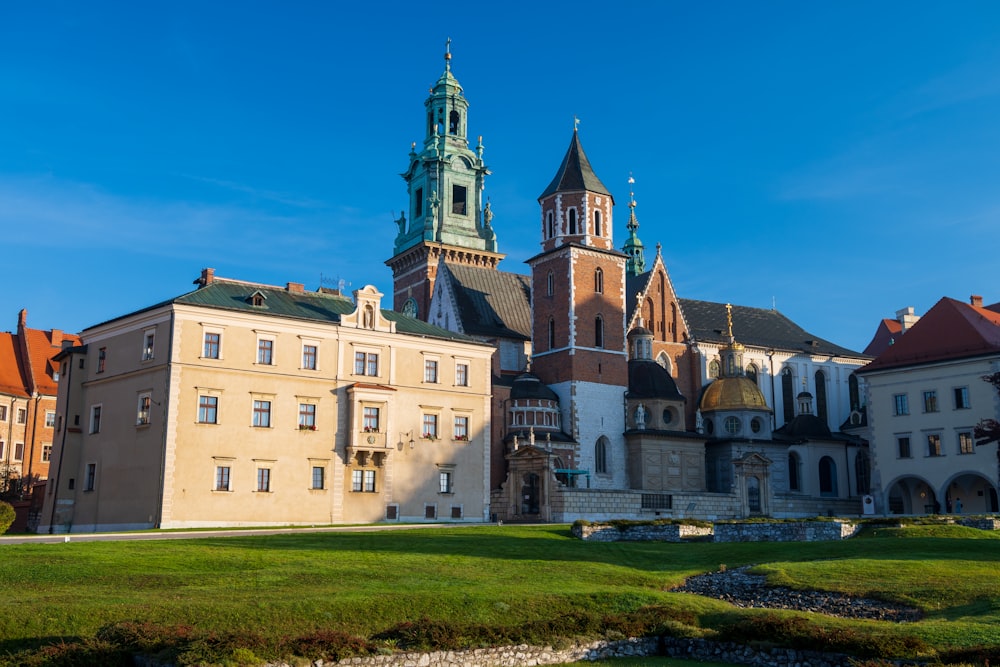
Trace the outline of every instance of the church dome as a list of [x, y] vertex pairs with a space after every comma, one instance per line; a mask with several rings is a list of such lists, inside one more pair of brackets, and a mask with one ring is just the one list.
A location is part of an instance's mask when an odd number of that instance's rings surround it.
[[511, 388], [510, 398], [513, 400], [534, 399], [548, 400], [558, 402], [558, 396], [535, 375], [529, 372], [526, 372], [516, 377]]
[[714, 381], [704, 390], [699, 407], [702, 412], [721, 410], [742, 410], [746, 409], [769, 410], [762, 392], [754, 382], [745, 376], [733, 376], [731, 377], [722, 377]]
[[674, 380], [668, 371], [652, 360], [633, 359], [628, 362], [629, 381], [628, 388], [628, 398], [656, 399], [665, 399], [679, 401], [687, 400], [680, 393]]

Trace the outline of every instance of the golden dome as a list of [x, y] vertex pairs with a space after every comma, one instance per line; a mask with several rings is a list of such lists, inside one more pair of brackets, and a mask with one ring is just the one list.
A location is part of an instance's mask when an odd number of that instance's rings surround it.
[[712, 382], [705, 390], [702, 396], [699, 407], [701, 411], [753, 409], [758, 410], [769, 410], [764, 397], [756, 383], [744, 376], [736, 376], [734, 377], [722, 377]]

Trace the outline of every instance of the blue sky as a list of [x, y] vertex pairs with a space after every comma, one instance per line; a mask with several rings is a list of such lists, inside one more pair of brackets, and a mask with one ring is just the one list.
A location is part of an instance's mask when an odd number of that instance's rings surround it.
[[992, 2], [603, 2], [408, 3], [260, 2], [4, 3], [0, 8], [0, 224], [3, 241], [0, 329], [15, 329], [18, 309], [28, 308], [30, 326], [75, 331], [186, 292], [203, 267], [214, 267], [218, 275], [275, 284], [344, 279], [352, 289], [371, 283], [390, 295], [393, 219], [408, 201], [402, 178], [411, 142], [423, 140], [423, 100], [443, 69], [444, 40], [452, 38], [453, 70], [470, 102], [469, 134], [482, 136], [492, 176], [486, 181], [505, 270], [527, 272], [523, 261], [539, 251], [538, 197], [555, 173], [571, 137], [574, 116], [580, 117], [580, 137], [597, 174], [616, 197], [616, 245], [625, 241], [630, 172], [634, 175], [640, 237], [652, 254], [658, 241], [680, 297], [777, 308], [814, 334], [858, 350], [866, 346], [879, 320], [908, 305], [923, 313], [942, 296], [1000, 301], [996, 283], [1000, 262], [1000, 4]]

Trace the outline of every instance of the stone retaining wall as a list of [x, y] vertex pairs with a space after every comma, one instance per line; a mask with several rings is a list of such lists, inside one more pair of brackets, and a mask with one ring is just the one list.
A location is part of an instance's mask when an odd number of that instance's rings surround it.
[[1000, 519], [989, 517], [981, 517], [979, 518], [960, 519], [955, 522], [960, 525], [970, 527], [982, 530], [1000, 530]]
[[767, 541], [774, 542], [842, 540], [854, 536], [861, 527], [857, 523], [834, 521], [804, 521], [798, 522], [723, 523], [715, 524], [714, 541], [719, 542], [744, 542]]
[[707, 536], [711, 536], [713, 532], [712, 526], [704, 527], [680, 524], [643, 524], [618, 527], [614, 525], [600, 524], [586, 525], [574, 524], [572, 528], [573, 535], [578, 538], [589, 541], [609, 542], [624, 541], [655, 541], [678, 542], [685, 538]]

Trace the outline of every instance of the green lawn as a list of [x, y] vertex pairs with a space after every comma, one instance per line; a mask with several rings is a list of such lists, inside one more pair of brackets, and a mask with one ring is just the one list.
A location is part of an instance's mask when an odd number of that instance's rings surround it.
[[478, 526], [367, 533], [316, 533], [162, 541], [69, 543], [4, 546], [0, 569], [0, 655], [45, 642], [91, 637], [101, 627], [116, 621], [150, 621], [163, 625], [191, 625], [199, 629], [280, 637], [332, 629], [367, 638], [403, 622], [427, 619], [457, 625], [508, 626], [559, 619], [575, 611], [616, 616], [655, 606], [685, 621], [690, 636], [712, 636], [713, 629], [737, 618], [770, 612], [736, 609], [722, 602], [667, 591], [689, 575], [752, 563], [775, 584], [840, 591], [904, 602], [924, 610], [926, 619], [913, 624], [892, 624], [783, 612], [779, 615], [806, 617], [812, 625], [837, 630], [847, 627], [867, 635], [916, 637], [937, 650], [1000, 643], [1000, 535], [954, 526], [918, 526], [902, 529], [887, 529], [839, 543], [585, 543], [571, 537], [567, 526]]

